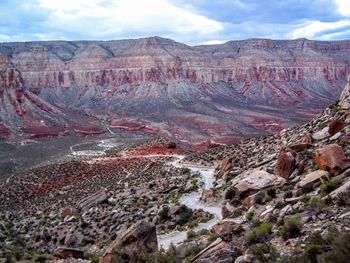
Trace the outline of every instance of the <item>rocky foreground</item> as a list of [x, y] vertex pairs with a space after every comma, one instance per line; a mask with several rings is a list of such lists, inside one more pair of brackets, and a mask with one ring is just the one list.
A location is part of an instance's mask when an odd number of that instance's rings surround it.
[[[206, 167], [216, 167], [214, 188], [202, 192], [202, 204], [220, 204], [223, 219], [211, 228], [195, 231], [197, 225], [212, 219], [213, 215], [200, 209], [194, 210], [180, 203], [181, 197], [202, 188], [200, 176], [184, 168], [177, 168], [171, 164], [175, 156], [187, 154], [177, 144], [161, 139], [141, 143], [131, 148], [125, 149], [105, 157], [76, 162], [68, 162], [36, 168], [0, 181], [0, 259], [5, 262], [23, 261], [106, 262], [233, 262], [237, 263], [256, 262], [348, 262], [350, 246], [350, 84], [344, 90], [338, 103], [326, 109], [309, 123], [292, 129], [284, 130], [276, 135], [246, 140], [229, 146], [221, 146], [201, 152], [186, 155], [182, 163]], [[165, 251], [159, 244], [159, 236], [175, 232], [187, 231], [187, 239]]]

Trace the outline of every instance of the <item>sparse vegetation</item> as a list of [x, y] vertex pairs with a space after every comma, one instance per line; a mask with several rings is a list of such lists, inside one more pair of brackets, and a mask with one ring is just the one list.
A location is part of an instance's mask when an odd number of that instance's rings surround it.
[[245, 239], [248, 244], [252, 244], [259, 243], [267, 241], [272, 229], [272, 224], [266, 223], [261, 223], [260, 225], [247, 232], [245, 236]]
[[284, 220], [284, 224], [281, 227], [279, 231], [280, 235], [282, 236], [284, 240], [286, 240], [290, 238], [294, 238], [298, 236], [300, 234], [301, 226], [299, 218], [295, 217], [289, 217]]

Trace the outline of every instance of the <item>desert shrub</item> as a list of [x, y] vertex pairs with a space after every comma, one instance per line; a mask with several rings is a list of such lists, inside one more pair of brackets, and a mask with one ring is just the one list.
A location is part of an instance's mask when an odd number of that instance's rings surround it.
[[321, 198], [317, 197], [312, 197], [309, 202], [307, 207], [309, 211], [314, 212], [319, 212], [324, 208], [326, 207], [326, 201]]
[[192, 239], [196, 237], [197, 237], [197, 235], [195, 231], [191, 230], [190, 229], [187, 233], [187, 239]]
[[271, 199], [272, 197], [272, 199], [276, 197], [276, 189], [275, 188], [271, 188], [267, 190], [267, 194]]
[[293, 197], [293, 192], [290, 190], [288, 190], [288, 191], [284, 193], [284, 199], [291, 198]]
[[348, 191], [341, 193], [336, 197], [336, 204], [339, 206], [350, 206], [350, 189], [348, 189]]
[[225, 199], [229, 200], [233, 199], [236, 195], [236, 192], [234, 188], [231, 188], [227, 190], [225, 194]]
[[258, 192], [254, 197], [254, 202], [257, 204], [263, 204], [265, 200], [266, 194], [264, 191], [260, 191], [262, 192]]
[[322, 196], [324, 196], [328, 194], [342, 185], [343, 181], [343, 179], [339, 177], [334, 177], [330, 179], [332, 180], [324, 180], [324, 182], [321, 186], [321, 192]]
[[245, 239], [248, 244], [252, 244], [266, 242], [271, 232], [272, 228], [272, 224], [266, 223], [261, 223], [260, 225], [247, 232], [245, 236]]
[[189, 168], [185, 167], [184, 167], [180, 169], [181, 174], [183, 175], [187, 175], [191, 174], [191, 170]]
[[249, 222], [252, 221], [252, 220], [254, 216], [254, 211], [251, 211], [247, 213], [246, 218]]
[[275, 205], [275, 209], [281, 209], [286, 206], [286, 203], [282, 201], [278, 201]]
[[305, 252], [301, 255], [299, 255], [281, 259], [274, 262], [283, 263], [340, 263], [349, 262], [350, 254], [350, 231], [339, 231], [335, 228], [329, 230], [328, 234], [323, 236], [318, 232], [313, 233], [309, 238], [306, 245]]
[[279, 232], [283, 239], [286, 240], [290, 238], [294, 238], [298, 236], [300, 234], [301, 226], [299, 219], [296, 217], [289, 217], [284, 220], [284, 224], [281, 227]]
[[178, 223], [181, 225], [183, 225], [189, 222], [192, 217], [193, 213], [193, 211], [191, 209], [184, 205], [181, 205], [179, 211], [179, 218], [180, 216]]
[[230, 216], [231, 218], [235, 218], [240, 216], [242, 215], [244, 211], [243, 207], [239, 207], [237, 208], [236, 208]]
[[160, 210], [158, 214], [161, 222], [163, 222], [167, 220], [168, 218], [169, 220], [168, 214], [169, 210], [169, 206], [165, 205], [166, 206], [163, 206], [161, 210]]
[[[201, 250], [199, 247], [190, 247], [192, 248], [188, 248], [185, 250], [184, 257], [187, 259], [191, 259], [198, 254]], [[184, 261], [187, 262], [189, 262], [189, 260]]]

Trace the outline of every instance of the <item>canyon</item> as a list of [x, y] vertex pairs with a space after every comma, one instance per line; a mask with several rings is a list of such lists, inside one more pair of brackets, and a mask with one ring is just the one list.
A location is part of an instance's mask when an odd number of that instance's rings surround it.
[[156, 37], [138, 39], [107, 41], [61, 41], [10, 43], [0, 43], [0, 139], [29, 138], [75, 134], [82, 135], [107, 133], [116, 129], [160, 135], [192, 145], [201, 143], [206, 145], [227, 143], [250, 137], [275, 133], [311, 119], [316, 113], [337, 100], [347, 81], [347, 76], [350, 72], [350, 41], [321, 42], [304, 39], [283, 40], [254, 39], [238, 41], [229, 41], [223, 44], [213, 45], [190, 46], [168, 39]]

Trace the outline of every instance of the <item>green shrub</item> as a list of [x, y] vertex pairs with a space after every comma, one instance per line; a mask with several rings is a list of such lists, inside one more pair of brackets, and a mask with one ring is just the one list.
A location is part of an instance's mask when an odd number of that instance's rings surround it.
[[284, 240], [286, 240], [290, 238], [294, 238], [298, 236], [300, 234], [301, 226], [299, 219], [296, 217], [289, 217], [284, 220], [284, 223], [280, 229], [280, 234]]
[[225, 199], [229, 200], [233, 199], [236, 195], [236, 192], [234, 188], [231, 188], [227, 190], [225, 194]]
[[197, 235], [195, 231], [191, 230], [190, 229], [187, 233], [187, 239], [192, 239], [196, 237], [197, 237]]
[[271, 188], [267, 190], [267, 194], [271, 199], [272, 197], [272, 199], [276, 197], [276, 189], [275, 188]]
[[350, 206], [350, 190], [347, 191], [339, 194], [338, 195], [336, 198], [336, 204], [339, 206]]
[[271, 232], [272, 228], [272, 224], [266, 223], [261, 223], [260, 225], [253, 229], [247, 232], [245, 236], [245, 239], [248, 244], [252, 244], [266, 242]]
[[339, 177], [334, 177], [330, 179], [332, 180], [324, 180], [324, 182], [321, 186], [321, 192], [322, 196], [324, 196], [328, 194], [336, 189], [343, 184], [343, 179]]
[[324, 208], [326, 207], [326, 201], [321, 198], [317, 197], [312, 197], [314, 198], [311, 198], [308, 204], [308, 210], [314, 212], [319, 212]]
[[167, 220], [168, 218], [169, 220], [168, 214], [169, 210], [169, 206], [165, 205], [166, 206], [163, 206], [161, 210], [160, 210], [158, 214], [161, 222], [163, 222]]
[[257, 204], [263, 204], [265, 200], [266, 195], [264, 191], [260, 191], [262, 192], [258, 192], [254, 197], [254, 202]]
[[183, 225], [189, 222], [192, 217], [193, 213], [193, 211], [191, 209], [184, 205], [181, 205], [179, 211], [179, 218], [180, 216], [178, 223], [181, 225]]
[[252, 220], [254, 216], [254, 211], [251, 211], [247, 213], [246, 218], [249, 222], [252, 221]]
[[286, 257], [274, 262], [283, 263], [342, 263], [349, 262], [350, 254], [350, 231], [339, 231], [335, 228], [329, 230], [328, 235], [322, 236], [319, 231], [314, 233], [309, 237], [305, 250], [305, 252], [301, 255]]
[[291, 198], [293, 197], [293, 192], [290, 190], [288, 190], [288, 191], [284, 193], [284, 199]]

